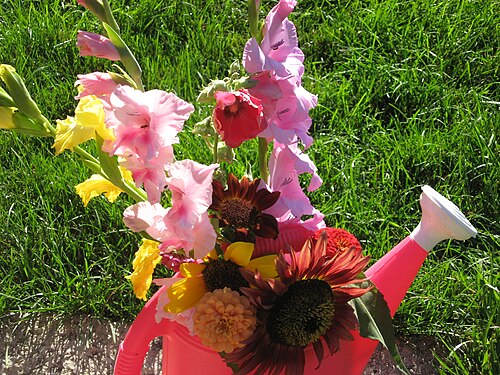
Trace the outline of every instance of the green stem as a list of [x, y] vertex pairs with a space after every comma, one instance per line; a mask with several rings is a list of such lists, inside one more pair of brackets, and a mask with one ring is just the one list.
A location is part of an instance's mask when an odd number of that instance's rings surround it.
[[120, 31], [120, 29], [112, 13], [108, 0], [103, 0], [103, 6], [105, 14], [106, 19], [106, 23], [109, 24], [118, 34]]
[[255, 38], [260, 45], [260, 43], [262, 39], [262, 37], [261, 33], [259, 29], [259, 22], [258, 17], [259, 11], [259, 7], [257, 4], [256, 0], [248, 0], [248, 4], [249, 22], [251, 36]]
[[259, 160], [260, 176], [263, 181], [264, 179], [264, 182], [268, 183], [269, 172], [268, 167], [268, 143], [266, 139], [261, 137], [259, 137]]
[[216, 132], [215, 132], [213, 148], [213, 162], [215, 165], [218, 161], [218, 148], [219, 134]]

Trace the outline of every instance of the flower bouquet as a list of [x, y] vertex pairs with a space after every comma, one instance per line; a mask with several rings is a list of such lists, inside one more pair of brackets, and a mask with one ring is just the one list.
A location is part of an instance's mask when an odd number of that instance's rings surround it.
[[[144, 91], [140, 66], [122, 37], [107, 0], [77, 0], [101, 21], [104, 36], [79, 30], [77, 43], [81, 56], [95, 56], [119, 62], [114, 71], [89, 73], [78, 76], [75, 115], [58, 121], [56, 128], [44, 117], [13, 67], [1, 64], [0, 72], [5, 88], [0, 87], [0, 128], [36, 136], [53, 137], [56, 156], [68, 149], [77, 154], [93, 173], [89, 179], [77, 185], [76, 190], [86, 206], [91, 198], [104, 194], [111, 203], [123, 192], [137, 202], [124, 211], [124, 225], [143, 237], [128, 277], [138, 299], [146, 300], [152, 282], [162, 287], [144, 309], [155, 312], [151, 330], [164, 323], [172, 330], [182, 328], [181, 340], [169, 343], [189, 346], [191, 336], [218, 368], [206, 371], [265, 374], [302, 374], [312, 368], [332, 370], [322, 363], [354, 349], [348, 342], [368, 340], [366, 355], [359, 357], [362, 370], [378, 339], [388, 348], [400, 370], [407, 373], [395, 346], [391, 318], [425, 256], [436, 242], [450, 237], [464, 239], [476, 232], [454, 205], [450, 210], [453, 223], [463, 223], [454, 233], [428, 240], [420, 228], [413, 237], [398, 248], [397, 252], [417, 246], [419, 254], [394, 296], [376, 268], [364, 273], [369, 260], [356, 237], [344, 229], [327, 227], [322, 213], [315, 209], [303, 190], [301, 175], [310, 174], [307, 191], [317, 190], [323, 183], [307, 151], [314, 140], [308, 132], [312, 122], [308, 112], [317, 105], [317, 98], [302, 86], [304, 55], [299, 47], [295, 25], [287, 18], [296, 5], [296, 0], [280, 0], [260, 23], [260, 0], [248, 1], [250, 37], [243, 50], [242, 65], [233, 63], [226, 78], [212, 81], [198, 95], [198, 103], [212, 114], [194, 126], [194, 134], [203, 138], [212, 156], [212, 161], [176, 160], [175, 153], [178, 136], [195, 107], [172, 93], [156, 89]], [[230, 172], [232, 163], [236, 163], [234, 150], [254, 138], [261, 177], [237, 176]], [[427, 188], [426, 197], [442, 209], [449, 206], [444, 197]], [[171, 277], [152, 280], [156, 267], [167, 267]], [[90, 140], [95, 140], [97, 152], [94, 156], [80, 145]], [[186, 363], [181, 373], [194, 373]], [[212, 366], [208, 359], [200, 366]], [[394, 261], [392, 254], [383, 264]]]

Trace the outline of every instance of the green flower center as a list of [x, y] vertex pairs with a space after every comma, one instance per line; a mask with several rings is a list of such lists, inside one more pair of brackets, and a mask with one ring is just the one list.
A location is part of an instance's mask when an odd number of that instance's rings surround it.
[[335, 310], [334, 297], [330, 287], [327, 282], [317, 279], [308, 279], [299, 281], [289, 287], [289, 289], [278, 300], [270, 312], [266, 327], [272, 341], [286, 346], [299, 347], [304, 347], [320, 338], [331, 326]]
[[235, 228], [252, 228], [256, 223], [259, 212], [251, 203], [246, 200], [237, 198], [233, 198], [227, 200], [222, 203], [220, 211], [221, 218], [229, 225]]
[[209, 260], [205, 268], [202, 272], [204, 282], [207, 289], [210, 292], [227, 287], [234, 291], [239, 291], [239, 287], [249, 287], [248, 283], [241, 274], [239, 270], [239, 266], [231, 261], [222, 259], [218, 259], [214, 260]]

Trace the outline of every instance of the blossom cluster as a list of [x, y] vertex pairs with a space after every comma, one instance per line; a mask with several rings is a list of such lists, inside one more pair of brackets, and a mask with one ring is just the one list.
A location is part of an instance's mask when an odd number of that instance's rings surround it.
[[[224, 359], [241, 373], [288, 372], [300, 373], [304, 367], [304, 348], [312, 344], [320, 364], [325, 354], [333, 355], [340, 347], [339, 340], [350, 340], [359, 323], [348, 301], [374, 291], [362, 273], [370, 258], [362, 255], [359, 241], [345, 230], [326, 227], [323, 214], [312, 205], [300, 182], [302, 173], [310, 175], [307, 191], [312, 192], [323, 184], [307, 151], [314, 141], [309, 131], [312, 121], [309, 113], [317, 104], [317, 97], [303, 88], [304, 58], [293, 22], [288, 18], [296, 5], [296, 0], [281, 0], [270, 10], [261, 27], [257, 27], [260, 1], [249, 1], [251, 35], [242, 52], [243, 73], [233, 64], [230, 78], [213, 81], [201, 91], [198, 101], [211, 106], [211, 115], [196, 126], [196, 133], [204, 136], [213, 153], [212, 164], [204, 164], [190, 159], [176, 160], [175, 149], [179, 136], [195, 107], [171, 92], [154, 89], [144, 91], [137, 61], [123, 40], [106, 0], [77, 0], [98, 17], [107, 36], [78, 31], [77, 46], [82, 56], [93, 56], [120, 62], [125, 67], [118, 72], [92, 72], [78, 76], [75, 114], [57, 122], [55, 129], [36, 106], [13, 67], [1, 65], [0, 75], [8, 90], [0, 89], [0, 127], [32, 135], [53, 137], [56, 155], [68, 150], [78, 153], [94, 174], [75, 188], [86, 206], [92, 198], [104, 194], [112, 203], [123, 191], [137, 202], [124, 210], [124, 224], [144, 237], [133, 262], [133, 271], [128, 277], [138, 298], [147, 300], [155, 268], [161, 266], [172, 270], [173, 277], [153, 280], [156, 285], [166, 285], [168, 292], [159, 297], [156, 318], [174, 320], [184, 325], [208, 347], [224, 354]], [[258, 139], [260, 178], [238, 177], [223, 170], [222, 161], [232, 161], [232, 150], [253, 139]], [[98, 155], [93, 157], [79, 145], [92, 139], [97, 143]]]

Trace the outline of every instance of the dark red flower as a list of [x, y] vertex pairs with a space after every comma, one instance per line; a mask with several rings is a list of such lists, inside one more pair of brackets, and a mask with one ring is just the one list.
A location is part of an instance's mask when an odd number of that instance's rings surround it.
[[242, 89], [236, 92], [230, 92], [218, 91], [215, 93], [216, 105], [213, 112], [213, 121], [216, 129], [222, 139], [229, 147], [234, 148], [240, 146], [242, 142], [256, 137], [268, 126], [263, 116], [263, 108], [260, 100], [250, 95], [247, 90]]
[[254, 234], [261, 237], [268, 238], [276, 238], [278, 234], [278, 226], [276, 218], [271, 215], [263, 213], [262, 211], [272, 206], [279, 199], [280, 192], [270, 192], [264, 188], [257, 190], [261, 179], [256, 179], [250, 182], [246, 177], [242, 177], [241, 182], [233, 175], [229, 173], [227, 186], [226, 190], [219, 181], [213, 180], [213, 190], [211, 210], [215, 211], [215, 216], [219, 219], [221, 227], [228, 227], [235, 231], [236, 237], [231, 239], [233, 241], [244, 241], [248, 235]]

